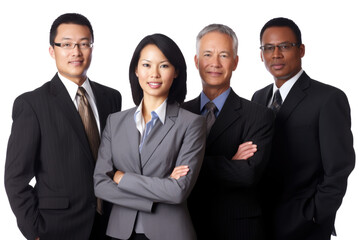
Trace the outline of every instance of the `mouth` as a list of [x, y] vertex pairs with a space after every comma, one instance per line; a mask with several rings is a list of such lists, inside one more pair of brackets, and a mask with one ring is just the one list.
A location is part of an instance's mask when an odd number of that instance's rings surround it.
[[276, 70], [280, 70], [284, 68], [285, 66], [285, 64], [275, 63], [277, 64], [272, 64], [271, 67], [272, 68]]
[[222, 75], [222, 72], [210, 71], [206, 72], [211, 76], [217, 77], [218, 76]]
[[74, 61], [69, 61], [69, 63], [75, 66], [80, 66], [83, 62], [83, 60], [72, 60]]
[[148, 82], [148, 84], [150, 87], [151, 88], [155, 89], [161, 87], [162, 83], [160, 82]]

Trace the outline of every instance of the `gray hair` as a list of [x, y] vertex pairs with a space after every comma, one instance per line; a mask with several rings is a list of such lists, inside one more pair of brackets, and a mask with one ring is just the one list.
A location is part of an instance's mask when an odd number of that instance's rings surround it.
[[208, 33], [213, 32], [219, 32], [227, 35], [231, 37], [232, 39], [233, 48], [234, 58], [236, 58], [238, 49], [238, 40], [236, 35], [234, 31], [229, 27], [225, 25], [221, 24], [210, 24], [201, 30], [197, 36], [196, 41], [196, 53], [198, 57], [199, 55], [199, 47], [201, 38]]

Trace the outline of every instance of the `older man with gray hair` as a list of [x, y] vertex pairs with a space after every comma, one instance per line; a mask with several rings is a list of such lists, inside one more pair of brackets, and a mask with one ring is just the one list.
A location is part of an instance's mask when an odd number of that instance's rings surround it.
[[264, 239], [262, 223], [262, 213], [257, 195], [257, 185], [270, 155], [274, 116], [273, 112], [265, 107], [258, 105], [240, 97], [230, 88], [230, 79], [237, 66], [238, 60], [237, 52], [238, 42], [236, 35], [232, 29], [222, 24], [211, 24], [203, 29], [197, 36], [195, 63], [201, 77], [203, 89], [199, 97], [183, 104], [184, 108], [198, 114], [204, 115], [207, 120], [208, 132], [205, 155], [202, 169], [196, 185], [188, 200], [190, 214], [199, 239], [240, 239], [245, 240]]

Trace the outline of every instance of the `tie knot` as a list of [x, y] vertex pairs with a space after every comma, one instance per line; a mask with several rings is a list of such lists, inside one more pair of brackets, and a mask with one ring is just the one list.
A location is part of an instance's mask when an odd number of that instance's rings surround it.
[[209, 112], [215, 112], [215, 111], [217, 108], [215, 104], [211, 101], [209, 101], [205, 106], [205, 107], [208, 111]]
[[77, 91], [77, 94], [82, 97], [85, 96], [86, 91], [83, 87], [79, 87]]
[[275, 101], [280, 104], [282, 104], [282, 99], [279, 89], [277, 89], [274, 94], [274, 101]]

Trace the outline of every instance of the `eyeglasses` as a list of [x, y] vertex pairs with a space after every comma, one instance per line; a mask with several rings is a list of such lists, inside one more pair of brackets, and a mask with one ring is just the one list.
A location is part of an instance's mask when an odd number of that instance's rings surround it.
[[291, 50], [293, 46], [300, 46], [300, 44], [298, 43], [294, 43], [286, 42], [278, 45], [272, 45], [268, 44], [263, 46], [260, 46], [260, 48], [265, 54], [269, 53], [273, 53], [274, 52], [276, 47], [278, 47], [279, 51], [282, 52], [287, 52]]
[[73, 49], [77, 46], [81, 49], [89, 49], [93, 47], [93, 43], [87, 42], [76, 43], [70, 42], [64, 42], [60, 43], [54, 43], [54, 45], [60, 47], [64, 49]]

